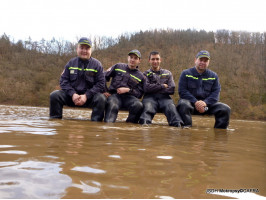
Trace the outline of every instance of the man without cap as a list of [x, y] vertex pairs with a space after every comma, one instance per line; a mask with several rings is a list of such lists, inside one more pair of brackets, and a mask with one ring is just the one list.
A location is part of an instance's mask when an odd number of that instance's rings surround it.
[[126, 122], [138, 123], [141, 112], [142, 112], [143, 106], [139, 99], [142, 97], [144, 90], [145, 82], [145, 78], [143, 74], [139, 71], [138, 66], [140, 63], [141, 55], [138, 50], [133, 50], [128, 53], [128, 64], [120, 63], [116, 64], [110, 68], [105, 72], [105, 78], [108, 83], [112, 77], [111, 83], [108, 89], [106, 86], [106, 91], [104, 94], [107, 98], [107, 102], [104, 122], [116, 122], [117, 116], [119, 109], [123, 108], [129, 111], [129, 114]]
[[91, 57], [92, 49], [91, 51], [92, 44], [90, 39], [83, 37], [78, 41], [77, 50], [77, 57], [73, 58], [67, 63], [63, 72], [60, 79], [60, 84], [61, 90], [53, 91], [50, 95], [50, 118], [57, 118], [61, 119], [62, 117], [63, 106], [65, 105], [75, 107], [73, 106], [82, 107], [88, 107], [92, 108], [91, 121], [101, 121], [103, 120], [106, 101], [106, 97], [102, 94], [104, 91], [105, 83], [102, 64], [96, 59]]
[[228, 127], [230, 118], [230, 107], [224, 103], [218, 102], [221, 88], [218, 77], [216, 73], [208, 69], [210, 61], [210, 52], [203, 50], [196, 55], [195, 62], [195, 66], [189, 69], [184, 70], [181, 74], [179, 81], [179, 86], [178, 90], [180, 98], [177, 106], [177, 110], [181, 116], [185, 126], [189, 127], [192, 126], [192, 121], [191, 114], [215, 114], [215, 123], [214, 128], [226, 129]]
[[164, 113], [170, 126], [180, 127], [183, 123], [181, 118], [177, 111], [173, 101], [170, 95], [173, 95], [175, 90], [175, 83], [172, 74], [169, 70], [163, 69], [160, 67], [161, 59], [160, 52], [154, 51], [149, 54], [149, 62], [151, 66], [150, 70], [145, 71], [144, 74], [147, 80], [146, 85], [144, 89], [145, 93], [142, 101], [143, 105], [143, 111], [140, 117], [139, 123], [144, 125], [147, 124], [151, 124], [155, 114], [159, 111]]

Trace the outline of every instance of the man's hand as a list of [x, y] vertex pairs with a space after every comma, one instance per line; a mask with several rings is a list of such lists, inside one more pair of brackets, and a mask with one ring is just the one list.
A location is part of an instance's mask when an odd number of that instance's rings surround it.
[[84, 105], [85, 104], [87, 100], [87, 96], [84, 94], [82, 95], [80, 95], [80, 97], [79, 101], [77, 105], [80, 106]]
[[74, 95], [73, 93], [72, 100], [73, 101], [76, 106], [79, 101], [80, 97], [80, 95], [79, 95], [75, 93]]
[[72, 99], [75, 105], [77, 106], [81, 106], [85, 104], [87, 100], [87, 98], [85, 94], [81, 95], [79, 95], [75, 93], [72, 97]]
[[128, 93], [130, 90], [130, 89], [125, 87], [121, 87], [117, 89], [117, 93], [120, 94]]
[[165, 88], [168, 88], [168, 85], [167, 84], [163, 84]]
[[195, 104], [195, 107], [198, 112], [203, 113], [205, 112], [205, 108], [207, 105], [204, 101], [200, 100], [201, 101], [197, 101]]
[[103, 93], [106, 98], [109, 98], [107, 97], [111, 96], [111, 94], [107, 92]]

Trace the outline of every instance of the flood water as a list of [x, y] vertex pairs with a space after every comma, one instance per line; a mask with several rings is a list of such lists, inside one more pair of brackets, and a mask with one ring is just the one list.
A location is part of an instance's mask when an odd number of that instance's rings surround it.
[[[161, 114], [155, 115], [154, 124], [148, 127], [124, 122], [127, 116], [126, 112], [118, 114], [118, 123], [90, 122], [90, 110], [84, 109], [64, 109], [64, 120], [48, 120], [49, 108], [18, 106], [8, 106], [0, 105], [0, 198], [123, 198], [223, 198], [245, 196], [251, 195], [262, 198], [266, 196], [266, 155], [266, 123], [261, 121], [231, 120], [229, 130], [223, 130], [213, 129], [214, 117], [193, 117], [193, 127], [189, 129], [182, 129], [168, 126], [165, 117]], [[212, 194], [206, 193], [206, 189], [225, 190], [237, 190], [242, 192], [233, 194], [226, 193]], [[244, 189], [252, 189], [250, 194]]]

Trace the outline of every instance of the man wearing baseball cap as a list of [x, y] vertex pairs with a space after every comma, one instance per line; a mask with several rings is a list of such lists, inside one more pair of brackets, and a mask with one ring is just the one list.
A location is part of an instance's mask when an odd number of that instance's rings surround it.
[[102, 94], [104, 91], [105, 83], [102, 64], [96, 59], [91, 57], [92, 49], [91, 51], [92, 44], [90, 39], [85, 37], [81, 37], [78, 43], [76, 51], [77, 53], [77, 57], [71, 59], [66, 65], [60, 79], [60, 84], [61, 90], [56, 90], [50, 94], [50, 118], [57, 118], [62, 119], [62, 114], [63, 106], [65, 105], [73, 107], [88, 107], [92, 108], [91, 121], [102, 121], [104, 116], [106, 100], [105, 96]]
[[228, 127], [230, 118], [230, 107], [224, 103], [218, 102], [221, 88], [219, 81], [218, 75], [214, 72], [208, 69], [210, 61], [210, 54], [207, 50], [202, 50], [196, 55], [195, 62], [195, 66], [191, 68], [184, 70], [181, 74], [179, 81], [179, 86], [178, 90], [180, 98], [177, 106], [177, 110], [184, 122], [184, 126], [188, 127], [192, 126], [192, 121], [191, 114], [208, 114], [215, 115], [215, 123], [214, 128], [226, 129]]
[[112, 79], [110, 86], [106, 90], [104, 94], [107, 98], [107, 102], [104, 122], [115, 122], [118, 114], [119, 110], [123, 108], [129, 111], [129, 114], [126, 122], [138, 123], [141, 112], [142, 112], [143, 106], [139, 99], [142, 97], [144, 91], [145, 79], [143, 73], [139, 71], [138, 66], [140, 63], [141, 55], [138, 50], [134, 49], [128, 53], [128, 63], [118, 63], [113, 66], [104, 72], [106, 81], [108, 82]]

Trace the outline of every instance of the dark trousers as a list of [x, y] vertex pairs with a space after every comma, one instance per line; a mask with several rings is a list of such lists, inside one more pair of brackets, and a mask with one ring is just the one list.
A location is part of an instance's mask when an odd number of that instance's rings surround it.
[[149, 95], [145, 95], [142, 101], [143, 105], [143, 111], [140, 117], [140, 119], [139, 123], [142, 124], [151, 124], [155, 114], [159, 111], [164, 113], [167, 119], [169, 126], [173, 126], [180, 127], [183, 123], [182, 119], [177, 111], [172, 99], [169, 95], [161, 94], [147, 94]]
[[119, 110], [123, 108], [129, 111], [129, 114], [127, 119], [126, 122], [137, 123], [138, 123], [141, 112], [142, 112], [143, 106], [139, 99], [129, 94], [112, 94], [107, 100], [107, 104], [106, 109], [104, 122], [115, 122], [117, 118], [118, 112]]
[[91, 121], [102, 121], [104, 117], [105, 106], [106, 104], [106, 99], [104, 95], [100, 93], [94, 95], [92, 98], [88, 99], [86, 103], [82, 106], [75, 106], [74, 102], [72, 101], [72, 97], [68, 96], [63, 90], [55, 90], [57, 91], [53, 91], [50, 95], [50, 118], [57, 118], [61, 119], [62, 118], [63, 110], [63, 106], [66, 105], [72, 107], [87, 107], [92, 108]]
[[[208, 111], [202, 114], [214, 115], [215, 117], [215, 123], [214, 128], [226, 129], [228, 127], [230, 118], [230, 114], [231, 110], [229, 106], [226, 104], [219, 102], [216, 103], [208, 106]], [[191, 114], [201, 114], [195, 108], [193, 104], [189, 101], [185, 99], [180, 99], [177, 106], [177, 110], [179, 113], [184, 123], [184, 126], [192, 126], [192, 119]]]

